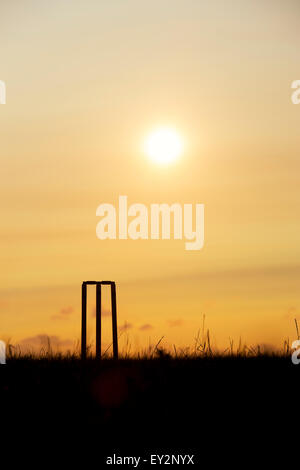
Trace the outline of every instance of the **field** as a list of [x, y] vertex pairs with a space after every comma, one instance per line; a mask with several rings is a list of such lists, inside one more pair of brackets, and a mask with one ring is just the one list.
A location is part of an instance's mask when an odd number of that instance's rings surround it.
[[122, 358], [117, 361], [108, 358], [100, 361], [90, 358], [83, 362], [76, 355], [64, 356], [43, 353], [40, 357], [22, 356], [8, 358], [7, 365], [1, 368], [0, 383], [2, 407], [1, 421], [9, 436], [26, 436], [31, 439], [34, 445], [42, 438], [39, 446], [50, 446], [56, 453], [61, 446], [69, 459], [84, 452], [86, 456], [96, 456], [98, 462], [103, 464], [108, 455], [147, 455], [152, 452], [163, 454], [194, 454], [199, 467], [205, 462], [238, 464], [242, 452], [247, 460], [257, 461], [260, 449], [266, 457], [271, 450], [273, 455], [282, 450], [283, 438], [293, 439], [289, 421], [295, 414], [297, 408], [300, 367], [293, 365], [289, 354], [239, 354], [187, 356], [172, 356], [157, 348], [156, 353], [144, 358]]

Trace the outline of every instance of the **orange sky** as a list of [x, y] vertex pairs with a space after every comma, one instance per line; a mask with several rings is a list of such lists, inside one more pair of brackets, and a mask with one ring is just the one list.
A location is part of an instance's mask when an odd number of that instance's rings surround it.
[[[57, 336], [60, 346], [70, 345], [80, 337], [80, 286], [83, 279], [112, 279], [117, 282], [119, 324], [128, 323], [127, 333], [133, 348], [141, 348], [165, 335], [165, 344], [192, 345], [204, 313], [216, 346], [226, 347], [229, 337], [249, 343], [282, 344], [283, 339], [295, 337], [293, 319], [299, 317], [300, 248], [299, 243], [300, 106], [291, 103], [291, 83], [299, 77], [300, 2], [233, 0], [204, 2], [171, 0], [146, 2], [136, 0], [105, 2], [83, 0], [42, 2], [30, 0], [26, 2], [2, 2], [0, 8], [0, 79], [6, 81], [7, 105], [0, 105], [1, 210], [0, 337], [16, 342], [46, 334]], [[119, 195], [127, 194], [129, 203], [205, 203], [205, 245], [202, 251], [185, 251], [183, 241], [165, 240], [97, 240], [95, 209], [102, 203], [117, 204]], [[185, 141], [184, 154], [175, 164], [163, 167], [151, 163], [141, 151], [145, 137], [158, 124], [177, 128]], [[89, 337], [92, 342], [93, 299], [91, 295]], [[109, 343], [109, 319], [106, 315], [104, 343]]]

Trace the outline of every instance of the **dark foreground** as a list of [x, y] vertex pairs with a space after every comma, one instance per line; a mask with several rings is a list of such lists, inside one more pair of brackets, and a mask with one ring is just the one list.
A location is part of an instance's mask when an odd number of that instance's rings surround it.
[[[47, 461], [53, 459], [61, 464], [63, 455], [70, 463], [84, 455], [86, 459], [93, 459], [93, 468], [110, 468], [105, 465], [108, 456], [140, 456], [148, 462], [140, 462], [138, 468], [144, 468], [149, 464], [150, 454], [193, 454], [194, 466], [205, 467], [217, 464], [242, 468], [247, 464], [259, 468], [264, 461], [270, 464], [284, 455], [286, 466], [288, 456], [286, 452], [297, 453], [298, 443], [299, 388], [300, 366], [293, 365], [290, 358], [262, 357], [252, 358], [227, 358], [122, 360], [118, 362], [89, 360], [84, 363], [78, 360], [37, 360], [15, 359], [0, 368], [1, 424], [6, 441], [14, 444], [16, 454], [21, 452], [20, 442], [26, 449], [21, 455], [23, 462], [28, 458], [33, 464], [39, 450]], [[125, 468], [134, 468], [125, 463]]]

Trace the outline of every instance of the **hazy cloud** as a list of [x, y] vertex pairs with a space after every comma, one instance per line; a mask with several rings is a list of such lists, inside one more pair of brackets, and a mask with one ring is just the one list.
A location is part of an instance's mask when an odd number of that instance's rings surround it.
[[119, 329], [121, 331], [125, 331], [129, 329], [133, 328], [133, 324], [131, 323], [125, 322], [124, 325], [120, 326]]
[[181, 319], [175, 319], [171, 320], [168, 320], [167, 322], [170, 328], [171, 327], [178, 327], [182, 325], [183, 324], [183, 320]]
[[44, 348], [45, 349], [49, 349], [49, 347], [56, 349], [61, 348], [69, 348], [74, 346], [74, 342], [69, 339], [62, 339], [58, 336], [54, 335], [39, 334], [34, 336], [25, 338], [20, 341], [19, 344], [21, 348], [33, 349], [36, 350]]
[[[101, 312], [101, 316], [103, 317], [107, 317], [111, 315], [111, 314], [110, 310], [106, 309], [104, 309], [102, 308]], [[92, 313], [92, 317], [96, 318], [96, 307], [94, 307]]]
[[59, 320], [67, 318], [74, 310], [72, 306], [62, 307], [58, 314], [55, 314], [51, 316], [51, 319], [54, 320]]
[[144, 331], [149, 330], [155, 328], [150, 324], [145, 324], [141, 326], [140, 325], [139, 330]]
[[68, 306], [68, 307], [63, 308], [60, 310], [60, 314], [64, 315], [68, 315], [72, 313], [74, 311], [72, 306]]

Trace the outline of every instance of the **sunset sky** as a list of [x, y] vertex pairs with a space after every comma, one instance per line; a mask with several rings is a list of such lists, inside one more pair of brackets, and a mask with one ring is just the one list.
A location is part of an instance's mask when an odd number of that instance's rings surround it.
[[[0, 105], [1, 210], [0, 339], [17, 343], [38, 345], [43, 335], [49, 335], [60, 348], [72, 347], [80, 334], [81, 284], [82, 280], [116, 280], [119, 327], [128, 326], [121, 338], [121, 346], [128, 337], [133, 349], [143, 348], [164, 336], [164, 344], [182, 347], [193, 344], [204, 314], [215, 345], [221, 349], [229, 345], [228, 337], [251, 344], [282, 345], [284, 338], [296, 339], [294, 317], [300, 319], [300, 218], [300, 106], [291, 103], [291, 83], [300, 77], [299, 47], [300, 41], [300, 3], [296, 0], [212, 0], [208, 1], [184, 0], [114, 0], [110, 1], [82, 0], [22, 1], [14, 0], [0, 4], [0, 80], [5, 81], [7, 90], [6, 105]], [[129, 203], [205, 204], [205, 245], [201, 251], [185, 251], [183, 240], [99, 240], [96, 236], [96, 209], [102, 202], [117, 205], [119, 195], [127, 195]], [[168, 165], [157, 165], [144, 155], [145, 138], [160, 125], [176, 129], [184, 142], [182, 156]], [[107, 291], [104, 297], [104, 348], [110, 341], [110, 322]], [[93, 341], [95, 292], [90, 288], [88, 340]]]

